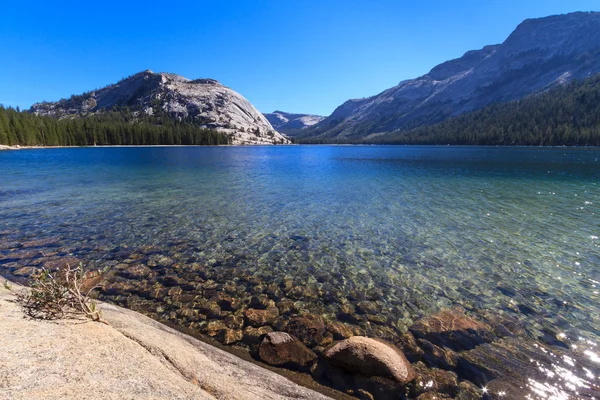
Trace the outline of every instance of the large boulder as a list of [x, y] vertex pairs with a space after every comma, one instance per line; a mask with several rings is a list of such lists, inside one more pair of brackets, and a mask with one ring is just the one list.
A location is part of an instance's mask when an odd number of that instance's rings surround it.
[[266, 335], [259, 349], [259, 357], [265, 362], [271, 365], [292, 367], [300, 369], [307, 368], [317, 358], [316, 354], [309, 349], [295, 337], [284, 332], [271, 332]]
[[461, 312], [452, 310], [443, 310], [436, 314], [422, 319], [413, 324], [409, 329], [414, 336], [420, 339], [424, 339], [436, 345], [449, 348], [458, 351], [471, 349], [480, 344], [492, 342], [496, 337], [493, 332], [492, 328], [488, 325], [468, 317]]
[[323, 355], [329, 364], [350, 372], [357, 372], [367, 376], [375, 376], [388, 377], [402, 384], [406, 384], [415, 378], [415, 373], [410, 363], [399, 349], [393, 345], [384, 341], [360, 336], [355, 336], [338, 343], [326, 351]]

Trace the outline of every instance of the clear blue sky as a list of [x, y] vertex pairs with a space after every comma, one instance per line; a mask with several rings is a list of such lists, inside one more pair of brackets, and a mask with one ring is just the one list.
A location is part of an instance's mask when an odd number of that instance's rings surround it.
[[164, 1], [15, 1], [4, 1], [1, 7], [0, 40], [0, 103], [27, 108], [34, 102], [45, 100], [51, 101], [103, 86], [145, 69], [178, 73], [189, 78], [211, 77], [243, 94], [262, 112], [280, 110], [328, 115], [345, 100], [373, 95], [404, 80], [424, 74], [438, 63], [460, 56], [468, 50], [502, 42], [523, 19], [569, 12], [600, 10], [599, 0], [405, 0], [330, 0]]

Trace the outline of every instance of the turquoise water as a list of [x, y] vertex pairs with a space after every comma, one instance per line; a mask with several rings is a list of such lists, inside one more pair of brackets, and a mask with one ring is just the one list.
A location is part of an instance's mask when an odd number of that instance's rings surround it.
[[[8, 242], [57, 237], [60, 254], [73, 254], [93, 266], [115, 265], [131, 255], [119, 256], [123, 250], [154, 244], [184, 270], [187, 264], [198, 263], [225, 273], [236, 266], [269, 285], [292, 279], [295, 283], [314, 288], [319, 294], [302, 300], [301, 308], [333, 320], [344, 295], [350, 302], [367, 298], [375, 301], [384, 322], [365, 330], [375, 336], [384, 326], [399, 334], [417, 319], [445, 307], [460, 306], [468, 310], [489, 310], [515, 316], [525, 323], [528, 336], [539, 337], [550, 331], [597, 341], [600, 336], [600, 186], [600, 153], [599, 149], [448, 147], [337, 146], [282, 146], [266, 147], [88, 148], [14, 151], [0, 152], [0, 241]], [[14, 270], [18, 265], [0, 260], [0, 269]]]

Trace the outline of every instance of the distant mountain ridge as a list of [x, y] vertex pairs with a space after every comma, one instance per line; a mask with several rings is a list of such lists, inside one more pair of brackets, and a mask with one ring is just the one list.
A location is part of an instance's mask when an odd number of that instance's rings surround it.
[[72, 118], [83, 117], [106, 111], [126, 108], [132, 112], [152, 115], [158, 112], [166, 112], [172, 117], [188, 121], [230, 135], [232, 144], [274, 144], [289, 143], [289, 140], [274, 129], [266, 118], [243, 96], [213, 79], [201, 79], [191, 80], [176, 74], [166, 73], [157, 73], [147, 70], [100, 89], [55, 102], [35, 103], [29, 111], [37, 115], [59, 118]]
[[311, 128], [306, 129], [301, 136], [342, 141], [376, 137], [383, 133], [433, 124], [463, 113], [480, 109], [491, 104], [516, 100], [575, 79], [582, 79], [600, 71], [600, 12], [579, 12], [569, 14], [524, 20], [502, 44], [487, 46], [479, 50], [469, 51], [459, 58], [445, 62], [435, 67], [427, 74], [415, 79], [403, 81], [396, 86], [369, 98], [348, 100], [340, 106], [329, 116]]
[[308, 114], [289, 113], [281, 111], [275, 111], [271, 113], [265, 113], [264, 115], [274, 128], [280, 132], [294, 136], [300, 130], [302, 130], [314, 125], [326, 118], [326, 117]]

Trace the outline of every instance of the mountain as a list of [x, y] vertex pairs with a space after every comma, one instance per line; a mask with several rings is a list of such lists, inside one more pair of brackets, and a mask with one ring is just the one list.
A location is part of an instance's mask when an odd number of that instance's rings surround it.
[[437, 123], [453, 116], [479, 109], [491, 104], [516, 100], [524, 97], [576, 79], [582, 79], [600, 71], [600, 12], [579, 12], [569, 14], [524, 20], [502, 44], [487, 46], [479, 50], [468, 51], [460, 58], [443, 63], [435, 67], [427, 74], [415, 79], [403, 81], [396, 86], [372, 97], [347, 101], [336, 109], [330, 116], [302, 133], [303, 137], [341, 141], [375, 137], [383, 133]]
[[326, 118], [321, 116], [306, 114], [297, 114], [280, 111], [273, 111], [275, 112], [263, 114], [270, 123], [277, 131], [293, 136], [298, 133], [299, 130], [302, 130], [314, 125]]
[[167, 73], [157, 73], [147, 70], [124, 79], [119, 82], [91, 92], [54, 102], [35, 103], [29, 111], [39, 116], [49, 116], [57, 118], [69, 118], [84, 117], [105, 112], [125, 109], [139, 115], [149, 116], [165, 113], [171, 117], [189, 122], [230, 135], [232, 144], [270, 144], [289, 143], [288, 139], [276, 131], [267, 120], [251, 103], [238, 93], [212, 79], [201, 79], [191, 80], [175, 74]]

